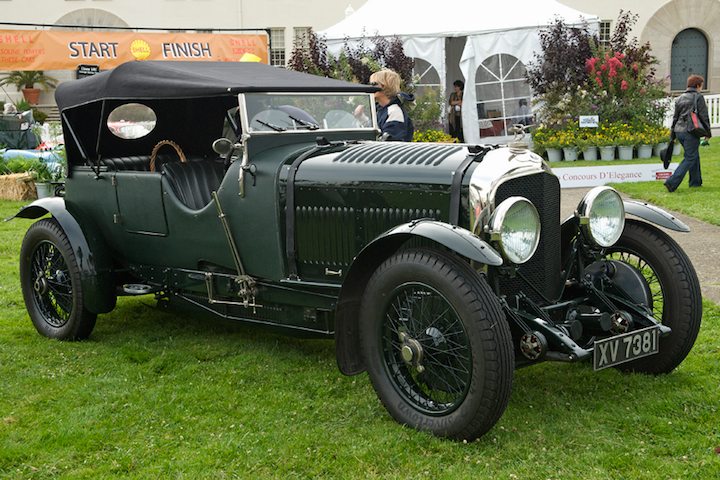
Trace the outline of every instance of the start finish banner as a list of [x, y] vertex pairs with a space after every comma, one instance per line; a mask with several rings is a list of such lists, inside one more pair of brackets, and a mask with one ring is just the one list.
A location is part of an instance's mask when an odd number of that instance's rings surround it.
[[79, 64], [96, 64], [103, 70], [113, 68], [125, 62], [135, 60], [230, 61], [256, 61], [268, 63], [268, 39], [266, 34], [154, 33], [132, 32], [101, 32], [26, 30], [0, 30], [0, 70], [75, 70]]

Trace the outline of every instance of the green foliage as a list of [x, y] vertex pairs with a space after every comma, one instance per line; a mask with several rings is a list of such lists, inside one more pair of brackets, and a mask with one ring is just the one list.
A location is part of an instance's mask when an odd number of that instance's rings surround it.
[[20, 113], [25, 112], [33, 109], [32, 105], [26, 100], [24, 99], [19, 99], [15, 104], [16, 108], [19, 114]]
[[32, 108], [33, 114], [33, 119], [40, 124], [44, 124], [48, 116], [48, 114], [43, 111], [38, 109], [39, 108]]
[[589, 33], [587, 26], [571, 27], [559, 19], [541, 33], [542, 52], [528, 68], [527, 77], [528, 81], [537, 94], [535, 101], [540, 122], [553, 128], [562, 129], [569, 123], [576, 122], [580, 115], [598, 115], [602, 123], [617, 122], [632, 125], [646, 124], [661, 125], [668, 107], [668, 101], [663, 82], [654, 78], [656, 59], [650, 53], [650, 44], [640, 45], [636, 39], [629, 39], [628, 35], [638, 16], [621, 11], [616, 24], [609, 48], [599, 46], [597, 37]]
[[663, 126], [641, 123], [632, 125], [618, 122], [603, 123], [599, 128], [579, 128], [577, 123], [566, 123], [563, 128], [554, 128], [542, 125], [536, 128], [533, 133], [533, 143], [536, 152], [542, 153], [548, 148], [576, 147], [582, 149], [591, 146], [618, 146], [652, 145], [668, 141], [670, 134], [669, 129]]
[[421, 130], [443, 130], [441, 119], [444, 103], [439, 91], [435, 89], [425, 89], [408, 108], [408, 114], [412, 120], [416, 131]]
[[413, 136], [413, 142], [424, 142], [447, 143], [457, 143], [458, 139], [453, 137], [447, 133], [441, 130], [415, 130]]
[[288, 64], [289, 69], [354, 82], [367, 84], [371, 74], [384, 68], [392, 69], [400, 75], [403, 83], [402, 87], [403, 91], [412, 91], [412, 72], [415, 61], [405, 55], [401, 39], [394, 37], [390, 39], [382, 37], [362, 38], [356, 43], [345, 42], [340, 54], [336, 57], [327, 51], [327, 46], [324, 38], [318, 36], [311, 28], [306, 36], [296, 39], [293, 48]]
[[35, 84], [39, 84], [44, 89], [55, 88], [57, 85], [57, 79], [46, 74], [42, 71], [10, 71], [4, 78], [0, 79], [0, 86], [10, 85], [14, 85], [17, 89], [19, 91], [24, 88], [34, 88]]

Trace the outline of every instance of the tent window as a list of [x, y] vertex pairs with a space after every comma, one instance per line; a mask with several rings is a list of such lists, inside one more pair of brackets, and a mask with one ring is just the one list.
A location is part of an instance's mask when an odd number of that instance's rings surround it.
[[414, 83], [416, 88], [415, 92], [418, 97], [424, 95], [429, 90], [433, 90], [439, 94], [441, 90], [441, 82], [437, 70], [428, 62], [420, 58], [414, 58], [413, 77], [415, 79]]
[[[692, 74], [700, 75], [707, 79], [708, 45], [707, 39], [703, 33], [696, 29], [691, 28], [684, 30], [677, 35], [673, 41], [671, 53], [671, 90], [685, 90], [687, 83], [687, 78]], [[707, 83], [704, 88], [708, 88]]]
[[525, 123], [531, 121], [528, 109], [530, 102], [530, 88], [525, 79], [526, 70], [525, 65], [512, 55], [504, 54], [489, 56], [478, 68], [475, 77], [475, 84], [477, 99], [477, 106], [481, 137], [506, 135], [506, 127], [515, 123]]

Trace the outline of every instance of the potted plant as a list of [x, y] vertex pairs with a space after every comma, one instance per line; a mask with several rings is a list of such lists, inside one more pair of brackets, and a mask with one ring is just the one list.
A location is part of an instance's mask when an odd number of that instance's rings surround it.
[[557, 132], [557, 138], [560, 148], [562, 148], [564, 159], [566, 161], [576, 161], [578, 157], [578, 148], [576, 144], [577, 137], [575, 129], [566, 128]]
[[670, 135], [670, 129], [663, 126], [655, 127], [656, 140], [656, 144], [653, 152], [654, 156], [660, 156], [660, 151], [668, 147], [669, 143]]
[[617, 125], [616, 141], [618, 146], [618, 155], [620, 160], [631, 160], [633, 157], [634, 146], [638, 143], [637, 139], [638, 137], [632, 126], [625, 124]]
[[532, 137], [535, 150], [539, 153], [546, 151], [549, 162], [560, 161], [562, 158], [561, 144], [558, 139], [558, 132], [552, 128], [541, 126], [536, 129]]
[[57, 86], [57, 80], [51, 76], [45, 75], [43, 71], [28, 70], [26, 71], [10, 71], [4, 78], [0, 79], [0, 86], [10, 85], [14, 85], [18, 91], [22, 91], [25, 98], [30, 104], [37, 104], [39, 100], [40, 89], [35, 87], [36, 83], [40, 85], [46, 90]]
[[611, 125], [603, 125], [596, 131], [595, 138], [596, 145], [599, 147], [600, 153], [600, 158], [603, 160], [614, 160], [615, 158], [616, 143], [615, 136], [615, 128]]
[[53, 196], [55, 190], [56, 184], [62, 180], [64, 176], [64, 153], [60, 152], [58, 161], [49, 163], [38, 159], [33, 161], [30, 170], [34, 180], [38, 198]]
[[597, 160], [598, 156], [596, 133], [594, 129], [583, 129], [578, 135], [575, 142], [576, 146], [582, 153], [584, 160]]

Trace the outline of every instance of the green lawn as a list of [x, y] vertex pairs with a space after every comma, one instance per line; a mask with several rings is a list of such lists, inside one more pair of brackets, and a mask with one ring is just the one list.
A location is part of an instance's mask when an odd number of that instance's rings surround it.
[[[377, 400], [366, 375], [343, 377], [335, 365], [333, 342], [293, 339], [222, 321], [198, 319], [157, 310], [150, 297], [122, 298], [113, 313], [101, 316], [90, 341], [74, 343], [52, 341], [37, 335], [27, 316], [18, 284], [17, 262], [20, 240], [31, 221], [16, 220], [0, 225], [0, 409], [0, 477], [5, 478], [255, 478], [338, 478], [649, 479], [707, 479], [720, 477], [720, 456], [713, 450], [720, 446], [720, 308], [706, 303], [703, 328], [694, 350], [675, 373], [659, 377], [622, 374], [612, 369], [594, 373], [589, 365], [546, 364], [516, 372], [513, 396], [504, 417], [484, 438], [469, 444], [456, 443], [404, 428], [392, 420]], [[16, 212], [20, 202], [0, 202], [0, 218]], [[713, 188], [710, 175], [702, 194]]]
[[[682, 184], [674, 193], [667, 192], [661, 181], [612, 184], [615, 188], [635, 198], [644, 200], [661, 207], [686, 214], [716, 225], [720, 225], [720, 139], [710, 139], [710, 146], [700, 148], [701, 165], [703, 180], [703, 188], [692, 189], [688, 188], [688, 174]], [[619, 165], [634, 163], [660, 163], [660, 159], [655, 157], [648, 160], [620, 161], [605, 162], [597, 161], [565, 162], [553, 162], [551, 165], [553, 169], [573, 166], [591, 166], [615, 164]], [[675, 156], [673, 162], [682, 162], [682, 156]]]

